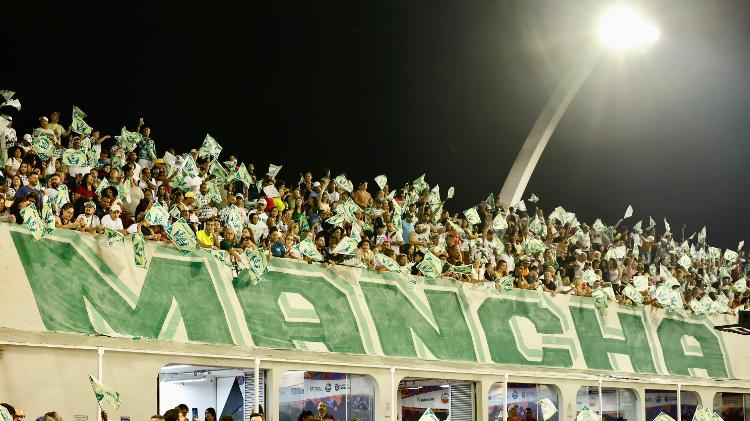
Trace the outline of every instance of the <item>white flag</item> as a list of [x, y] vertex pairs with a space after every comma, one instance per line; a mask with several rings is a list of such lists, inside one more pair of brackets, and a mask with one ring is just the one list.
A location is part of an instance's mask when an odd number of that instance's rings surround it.
[[671, 230], [670, 226], [666, 218], [664, 218], [664, 223], [666, 232], [670, 232]]
[[632, 216], [633, 214], [633, 210], [632, 205], [629, 205], [628, 208], [627, 208], [623, 219], [626, 219]]
[[447, 193], [447, 199], [450, 199], [454, 197], [455, 190], [454, 187], [451, 186], [448, 190]]
[[387, 184], [387, 179], [386, 175], [379, 175], [375, 177], [375, 181], [381, 190], [383, 190]]
[[545, 421], [552, 417], [556, 412], [557, 414], [557, 409], [554, 404], [551, 400], [547, 398], [543, 398], [537, 402], [541, 410], [543, 417]]
[[743, 248], [744, 244], [744, 240], [743, 240], [739, 242], [737, 250], [739, 251]]
[[276, 176], [282, 168], [282, 166], [280, 165], [269, 164], [269, 168], [267, 174], [267, 175], [272, 177], [276, 177]]

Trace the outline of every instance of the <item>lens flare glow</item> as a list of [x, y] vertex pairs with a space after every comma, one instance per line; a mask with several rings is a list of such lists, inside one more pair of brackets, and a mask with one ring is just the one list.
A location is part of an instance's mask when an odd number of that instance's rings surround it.
[[660, 38], [660, 31], [655, 25], [634, 9], [626, 5], [617, 5], [605, 11], [601, 16], [598, 27], [600, 41], [608, 48], [618, 51], [626, 51], [644, 47], [654, 43]]

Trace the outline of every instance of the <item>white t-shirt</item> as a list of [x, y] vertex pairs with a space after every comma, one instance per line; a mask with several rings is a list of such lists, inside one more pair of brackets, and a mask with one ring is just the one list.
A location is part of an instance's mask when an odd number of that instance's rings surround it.
[[10, 166], [10, 170], [7, 175], [11, 179], [17, 172], [20, 166], [21, 162], [21, 160], [16, 160], [15, 158], [11, 157], [10, 156], [5, 163], [6, 166]]
[[106, 214], [108, 215], [103, 216], [101, 220], [101, 225], [107, 228], [114, 230], [122, 230], [123, 228], [122, 220], [118, 217], [116, 220], [112, 220], [110, 214]]
[[98, 216], [94, 215], [88, 216], [84, 214], [80, 214], [76, 219], [76, 222], [83, 220], [85, 223], [87, 227], [96, 228], [101, 224], [100, 220], [99, 220]]

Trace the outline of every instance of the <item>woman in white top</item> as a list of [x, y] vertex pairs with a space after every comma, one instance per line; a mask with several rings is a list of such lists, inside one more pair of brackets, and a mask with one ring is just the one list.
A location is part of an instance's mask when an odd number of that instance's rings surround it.
[[14, 146], [9, 152], [9, 157], [5, 163], [5, 172], [8, 178], [13, 177], [17, 172], [21, 164], [22, 160], [22, 149], [18, 146]]

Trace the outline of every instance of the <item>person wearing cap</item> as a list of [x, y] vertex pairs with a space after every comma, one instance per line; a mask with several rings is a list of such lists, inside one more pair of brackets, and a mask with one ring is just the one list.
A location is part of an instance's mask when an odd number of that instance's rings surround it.
[[101, 223], [99, 217], [95, 214], [96, 210], [96, 203], [91, 200], [84, 202], [84, 213], [79, 215], [76, 220], [79, 226], [79, 230], [85, 232], [94, 233], [100, 231]]
[[122, 221], [120, 217], [121, 213], [121, 208], [119, 204], [114, 204], [110, 207], [109, 214], [105, 215], [101, 220], [101, 225], [105, 228], [117, 231], [123, 234], [127, 234], [127, 231], [124, 229]]
[[55, 146], [60, 146], [60, 138], [58, 138], [53, 130], [49, 128], [49, 120], [47, 116], [43, 116], [39, 118], [39, 126], [33, 131], [43, 133], [49, 136], [52, 140]]

